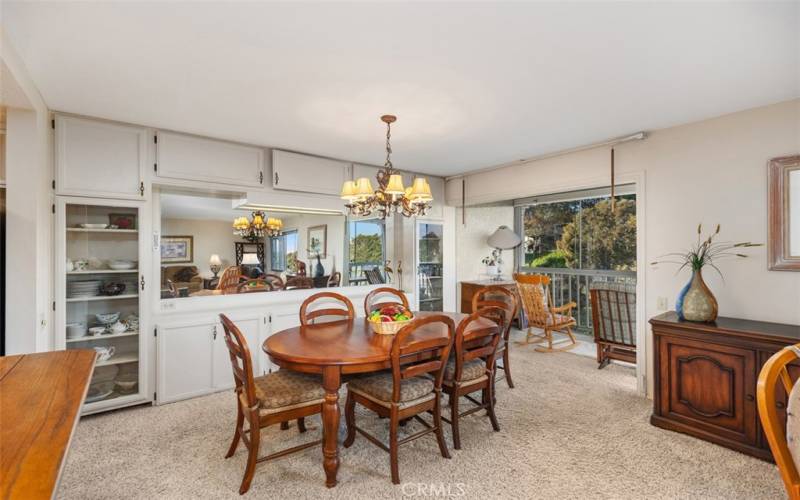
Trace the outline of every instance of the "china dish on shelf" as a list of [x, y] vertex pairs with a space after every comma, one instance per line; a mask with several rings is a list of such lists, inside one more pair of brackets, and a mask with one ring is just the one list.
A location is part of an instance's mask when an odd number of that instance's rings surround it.
[[67, 281], [67, 298], [83, 298], [94, 297], [100, 295], [101, 280], [87, 280], [83, 281]]
[[108, 228], [108, 224], [87, 223], [86, 223], [79, 224], [79, 227], [85, 229], [104, 229]]
[[103, 381], [105, 382], [94, 383], [90, 385], [85, 399], [85, 403], [93, 403], [105, 399], [113, 393], [115, 385], [115, 381]]
[[116, 391], [120, 394], [130, 394], [135, 393], [137, 389], [138, 379], [137, 374], [133, 373], [128, 373], [126, 374], [121, 374], [117, 377], [115, 381], [115, 385]]
[[113, 270], [130, 270], [136, 268], [136, 261], [128, 260], [112, 260], [108, 262], [108, 267]]
[[107, 332], [107, 327], [105, 326], [95, 326], [89, 328], [89, 334], [94, 337], [99, 336]]
[[122, 321], [127, 327], [128, 331], [137, 331], [139, 327], [139, 317], [135, 314], [130, 314]]
[[66, 337], [69, 339], [74, 339], [84, 337], [87, 332], [86, 324], [79, 322], [74, 323], [67, 323], [66, 328]]
[[109, 282], [102, 285], [101, 290], [104, 295], [110, 296], [114, 296], [122, 294], [126, 290], [126, 285], [122, 283], [114, 282]]
[[117, 322], [121, 313], [117, 312], [115, 313], [99, 313], [95, 315], [98, 322], [104, 325], [109, 326]]

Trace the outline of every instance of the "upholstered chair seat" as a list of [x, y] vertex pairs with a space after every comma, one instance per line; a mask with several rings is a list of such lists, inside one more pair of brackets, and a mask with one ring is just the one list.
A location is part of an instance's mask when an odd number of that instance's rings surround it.
[[[479, 359], [475, 359], [465, 363], [462, 368], [462, 372], [461, 383], [464, 384], [475, 379], [477, 379], [485, 375], [485, 364], [483, 360]], [[448, 363], [445, 369], [444, 380], [445, 384], [451, 383], [454, 378], [456, 369], [455, 364], [455, 359], [451, 358]]]
[[284, 370], [280, 370], [254, 379], [256, 397], [262, 410], [284, 410], [288, 407], [296, 407], [314, 404], [319, 404], [324, 400], [325, 392], [321, 384], [320, 378], [316, 376]]
[[786, 432], [788, 448], [796, 468], [800, 471], [800, 384], [795, 384], [793, 387], [789, 397], [787, 409], [787, 423]]
[[[392, 400], [393, 382], [392, 372], [383, 372], [373, 376], [355, 379], [349, 382], [348, 388], [356, 393], [385, 406], [390, 406]], [[434, 381], [426, 377], [412, 377], [401, 381], [399, 402], [401, 407], [407, 406], [411, 403], [416, 404], [433, 397]]]

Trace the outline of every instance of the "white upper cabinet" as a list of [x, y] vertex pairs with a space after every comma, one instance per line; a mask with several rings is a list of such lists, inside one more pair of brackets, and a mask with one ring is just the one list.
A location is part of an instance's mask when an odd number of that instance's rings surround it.
[[351, 165], [346, 162], [278, 150], [272, 150], [272, 184], [275, 189], [279, 189], [321, 194], [336, 195], [340, 194], [343, 181], [351, 179]]
[[55, 120], [55, 146], [56, 194], [67, 195], [112, 198], [143, 199], [146, 192], [144, 181], [144, 170], [147, 164], [147, 132], [145, 128], [68, 116], [56, 115]]
[[156, 176], [160, 178], [217, 183], [247, 187], [262, 186], [264, 179], [264, 149], [240, 144], [214, 140], [200, 137], [169, 132], [158, 131], [156, 147]]

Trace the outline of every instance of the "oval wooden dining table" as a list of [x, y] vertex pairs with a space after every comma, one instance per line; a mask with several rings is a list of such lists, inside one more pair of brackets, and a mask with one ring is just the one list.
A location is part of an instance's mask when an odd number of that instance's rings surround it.
[[[339, 392], [344, 375], [374, 372], [390, 368], [390, 351], [394, 335], [375, 335], [365, 318], [356, 318], [352, 321], [342, 320], [314, 325], [300, 326], [276, 332], [263, 343], [262, 348], [272, 361], [284, 369], [307, 373], [321, 373], [325, 394], [322, 412], [323, 436], [323, 467], [326, 474], [326, 487], [336, 486], [339, 463], [339, 452], [338, 433], [340, 419]], [[439, 322], [423, 326], [410, 337], [409, 341], [423, 340], [441, 335], [445, 326]], [[468, 315], [459, 313], [416, 312], [414, 316], [419, 317], [435, 314], [442, 314], [453, 320], [456, 326]], [[470, 325], [469, 331], [485, 328], [497, 328], [496, 324], [489, 320], [481, 318]]]

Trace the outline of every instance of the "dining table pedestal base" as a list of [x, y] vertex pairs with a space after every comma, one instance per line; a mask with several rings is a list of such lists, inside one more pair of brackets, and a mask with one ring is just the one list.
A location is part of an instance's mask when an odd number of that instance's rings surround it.
[[323, 465], [326, 475], [326, 486], [330, 488], [337, 485], [337, 474], [340, 463], [338, 445], [338, 433], [340, 417], [339, 392], [341, 385], [341, 376], [339, 366], [326, 366], [323, 370], [323, 387], [326, 393], [322, 409], [323, 437]]

